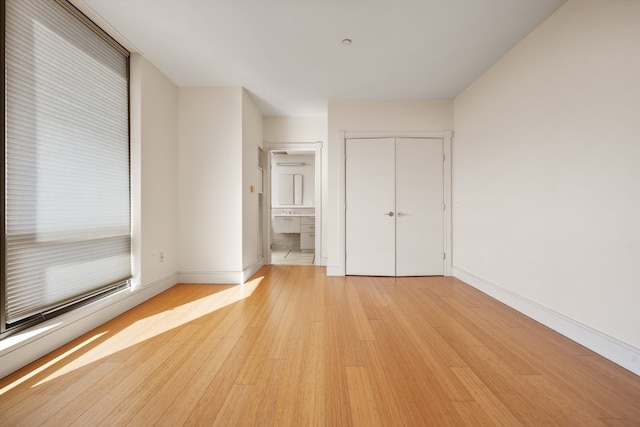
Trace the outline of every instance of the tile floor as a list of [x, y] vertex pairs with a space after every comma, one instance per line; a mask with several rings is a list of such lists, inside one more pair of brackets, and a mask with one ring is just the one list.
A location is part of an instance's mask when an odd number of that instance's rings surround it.
[[313, 252], [291, 250], [277, 251], [273, 250], [271, 256], [271, 264], [280, 265], [313, 265], [315, 256]]

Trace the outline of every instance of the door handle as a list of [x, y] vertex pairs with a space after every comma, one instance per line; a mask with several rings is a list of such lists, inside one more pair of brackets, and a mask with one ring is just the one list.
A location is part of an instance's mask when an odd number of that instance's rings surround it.
[[392, 211], [388, 211], [390, 212], [383, 214], [390, 217], [392, 217], [394, 216], [394, 212]]
[[397, 213], [398, 218], [399, 217], [406, 216], [409, 214], [405, 213], [404, 213], [400, 211]]

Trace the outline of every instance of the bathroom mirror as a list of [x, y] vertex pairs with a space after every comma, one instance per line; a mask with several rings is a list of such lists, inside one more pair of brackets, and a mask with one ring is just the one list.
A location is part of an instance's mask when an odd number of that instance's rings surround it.
[[280, 205], [293, 205], [294, 201], [294, 174], [280, 174], [279, 179], [279, 195], [278, 200]]
[[303, 205], [303, 174], [279, 174], [279, 193], [278, 200], [280, 205]]
[[302, 205], [303, 201], [303, 184], [302, 186], [303, 174], [294, 174], [293, 177], [294, 181], [293, 190], [293, 205]]

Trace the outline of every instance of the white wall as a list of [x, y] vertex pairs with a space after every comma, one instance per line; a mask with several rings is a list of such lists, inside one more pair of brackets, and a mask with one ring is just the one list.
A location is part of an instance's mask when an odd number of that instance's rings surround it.
[[243, 184], [242, 161], [242, 89], [238, 87], [228, 88], [189, 88], [179, 88], [179, 250], [180, 280], [186, 282], [228, 283], [230, 279], [227, 273], [234, 277], [242, 271]]
[[603, 1], [569, 1], [455, 99], [455, 130], [453, 146], [453, 198], [454, 266], [460, 276], [488, 287], [561, 318], [637, 349], [640, 344], [640, 2], [607, 0]]
[[341, 230], [344, 224], [344, 213], [340, 208], [340, 196], [342, 192], [340, 179], [344, 166], [341, 161], [339, 135], [340, 131], [353, 132], [383, 132], [389, 135], [412, 132], [449, 131], [453, 126], [453, 100], [401, 100], [399, 101], [330, 101], [328, 109], [328, 153], [327, 212], [325, 218], [328, 241], [327, 246], [328, 259], [327, 264], [327, 274], [342, 274], [344, 269], [344, 243]]
[[267, 116], [263, 118], [264, 134], [264, 141], [271, 143], [287, 143], [326, 142], [327, 130], [327, 117], [289, 117]]
[[[243, 200], [242, 212], [243, 222], [243, 242], [242, 253], [243, 281], [249, 278], [263, 263], [263, 259], [258, 256], [259, 252], [258, 248], [259, 218], [258, 190], [261, 186], [261, 176], [258, 166], [258, 148], [263, 146], [263, 117], [246, 90], [242, 90], [242, 169], [243, 183], [241, 188]], [[251, 192], [251, 186], [255, 186], [255, 191]]]
[[[8, 337], [0, 341], [0, 378], [5, 376], [176, 284], [178, 279], [177, 244], [177, 182], [178, 178], [176, 157], [177, 149], [177, 88], [140, 55], [133, 54], [131, 58], [130, 101], [131, 117], [132, 238], [134, 263], [134, 285], [132, 289], [120, 292], [47, 321]], [[151, 263], [151, 254], [164, 250], [165, 262], [155, 264]]]
[[141, 153], [141, 185], [140, 200], [142, 204], [141, 221], [141, 250], [142, 286], [178, 274], [178, 130], [177, 121], [178, 113], [177, 108], [178, 88], [146, 60], [142, 60], [141, 99], [141, 132], [142, 136]]

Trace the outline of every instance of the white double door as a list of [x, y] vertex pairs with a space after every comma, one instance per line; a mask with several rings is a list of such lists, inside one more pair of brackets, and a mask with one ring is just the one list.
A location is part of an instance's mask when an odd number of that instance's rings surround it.
[[442, 139], [416, 138], [382, 138], [378, 139], [346, 139], [346, 190], [346, 275], [395, 276], [411, 276], [442, 275], [444, 271], [444, 148]]

